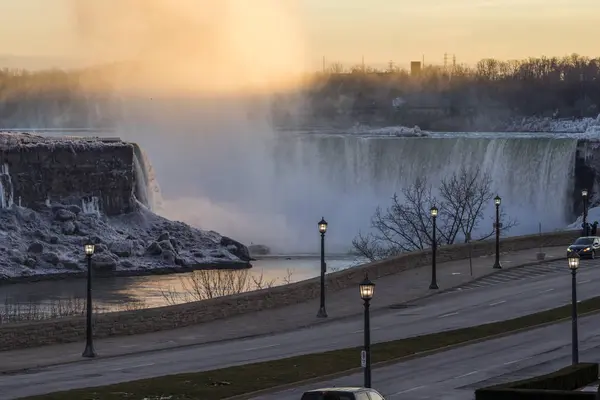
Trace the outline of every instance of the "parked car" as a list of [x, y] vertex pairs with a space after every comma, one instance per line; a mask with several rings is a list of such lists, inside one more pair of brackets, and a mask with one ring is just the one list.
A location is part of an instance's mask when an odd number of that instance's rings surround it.
[[568, 247], [567, 252], [567, 256], [573, 253], [577, 253], [581, 258], [590, 258], [594, 259], [599, 251], [600, 253], [600, 237], [594, 236], [588, 236], [586, 237], [579, 237], [573, 244]]
[[376, 400], [386, 400], [380, 393], [373, 389], [360, 387], [334, 387], [332, 388], [326, 388], [311, 390], [306, 392], [302, 395], [301, 400]]

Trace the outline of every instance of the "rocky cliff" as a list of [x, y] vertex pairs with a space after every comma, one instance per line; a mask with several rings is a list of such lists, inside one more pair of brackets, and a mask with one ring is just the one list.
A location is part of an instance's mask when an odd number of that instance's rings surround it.
[[118, 139], [82, 138], [51, 138], [21, 133], [0, 133], [0, 280], [26, 276], [82, 272], [86, 267], [82, 244], [91, 239], [97, 246], [93, 261], [93, 269], [107, 273], [136, 273], [154, 270], [232, 267], [250, 267], [248, 249], [241, 243], [213, 232], [202, 231], [183, 223], [168, 220], [151, 212], [157, 196], [157, 186], [151, 182], [147, 173], [150, 167], [139, 146]]

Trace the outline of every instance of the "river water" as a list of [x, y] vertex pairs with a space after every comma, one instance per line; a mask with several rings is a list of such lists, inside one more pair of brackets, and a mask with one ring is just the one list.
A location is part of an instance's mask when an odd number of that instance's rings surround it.
[[[102, 312], [164, 306], [260, 288], [304, 280], [320, 275], [320, 260], [316, 255], [286, 257], [266, 257], [253, 262], [253, 269], [238, 271], [225, 270], [217, 271], [196, 271], [182, 274], [95, 278], [93, 284], [94, 306], [97, 311]], [[0, 307], [0, 317], [15, 314], [32, 315], [26, 318], [38, 319], [42, 317], [38, 314], [49, 314], [60, 315], [81, 313], [85, 305], [86, 289], [86, 279], [76, 279], [54, 280], [0, 285], [0, 301], [4, 302]], [[347, 268], [365, 262], [353, 256], [337, 256], [327, 259], [328, 272]]]

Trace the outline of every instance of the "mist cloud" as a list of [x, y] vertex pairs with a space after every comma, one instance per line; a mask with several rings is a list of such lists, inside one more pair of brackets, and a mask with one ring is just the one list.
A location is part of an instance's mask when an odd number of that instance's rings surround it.
[[127, 61], [130, 68], [119, 78], [119, 87], [126, 90], [176, 92], [181, 93], [215, 91], [230, 91], [263, 88], [290, 82], [304, 67], [304, 47], [303, 36], [297, 20], [292, 14], [294, 3], [276, 0], [141, 0], [71, 0], [74, 31], [81, 53], [94, 62]]

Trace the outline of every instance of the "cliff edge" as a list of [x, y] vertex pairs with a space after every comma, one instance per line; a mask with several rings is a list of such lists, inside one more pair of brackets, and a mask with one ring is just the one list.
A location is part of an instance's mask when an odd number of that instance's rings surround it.
[[94, 269], [107, 274], [122, 273], [138, 274], [155, 270], [180, 270], [204, 268], [250, 268], [248, 249], [241, 243], [212, 231], [199, 230], [184, 223], [171, 221], [154, 213], [153, 208], [159, 200], [158, 186], [148, 172], [152, 170], [147, 158], [136, 144], [125, 142], [117, 138], [48, 137], [21, 133], [0, 133], [0, 280], [23, 277], [83, 272], [86, 268], [83, 246], [90, 239], [96, 244], [96, 253], [92, 260]]

